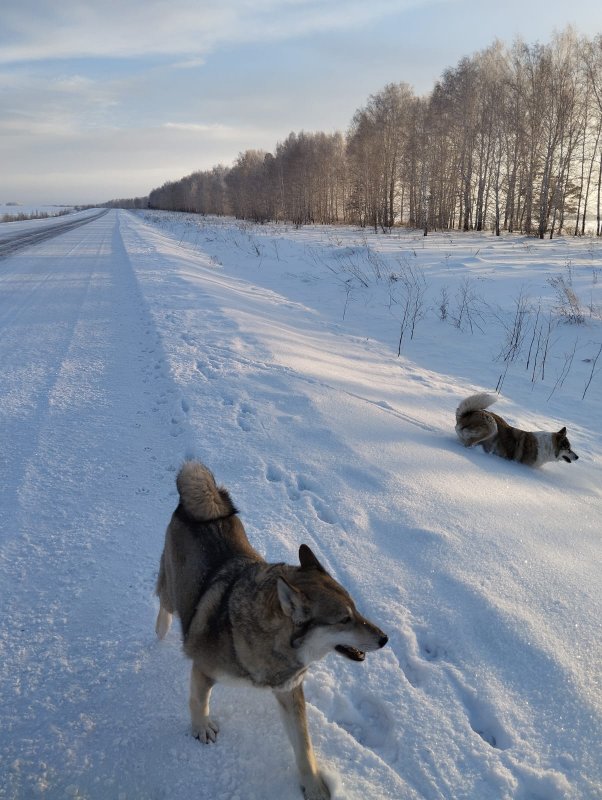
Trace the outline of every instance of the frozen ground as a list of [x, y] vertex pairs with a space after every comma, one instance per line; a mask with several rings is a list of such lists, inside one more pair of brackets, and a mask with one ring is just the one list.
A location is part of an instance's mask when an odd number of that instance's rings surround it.
[[[110, 211], [105, 217], [0, 261], [0, 412], [3, 443], [0, 459], [0, 798], [56, 798], [294, 800], [300, 797], [293, 760], [271, 695], [248, 689], [216, 687], [213, 708], [222, 725], [217, 745], [203, 747], [188, 734], [188, 671], [175, 627], [162, 644], [154, 639], [154, 581], [166, 523], [176, 502], [174, 475], [185, 456], [200, 456], [230, 489], [254, 545], [271, 560], [294, 560], [299, 543], [307, 542], [356, 599], [358, 607], [389, 634], [391, 644], [359, 665], [333, 655], [313, 667], [306, 683], [314, 745], [337, 798], [456, 800], [588, 800], [602, 797], [601, 576], [602, 376], [594, 359], [602, 342], [600, 243], [590, 240], [527, 241], [524, 237], [371, 235], [349, 229], [265, 227], [165, 214]], [[503, 397], [496, 410], [524, 428], [555, 429], [566, 423], [580, 461], [532, 470], [460, 447], [453, 434], [455, 406], [474, 389], [494, 389], [501, 376]], [[558, 275], [572, 288], [584, 317], [580, 326], [559, 321]], [[407, 323], [397, 357], [405, 300], [422, 293], [413, 339]], [[523, 329], [512, 352], [512, 332], [521, 295]]]

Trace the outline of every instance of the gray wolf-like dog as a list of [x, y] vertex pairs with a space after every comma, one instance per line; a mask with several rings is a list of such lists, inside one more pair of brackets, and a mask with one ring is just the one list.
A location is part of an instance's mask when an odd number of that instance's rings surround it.
[[566, 434], [566, 426], [557, 432], [527, 432], [509, 425], [503, 418], [487, 409], [498, 399], [495, 395], [480, 393], [471, 396], [462, 401], [456, 411], [456, 432], [461, 442], [468, 447], [480, 444], [486, 452], [490, 453], [531, 466], [539, 466], [547, 462], [563, 460], [569, 463], [577, 460], [578, 456], [572, 449]]
[[267, 563], [252, 547], [227, 490], [217, 486], [211, 471], [198, 461], [185, 462], [176, 479], [180, 500], [167, 529], [156, 589], [160, 604], [155, 630], [160, 640], [165, 636], [176, 613], [181, 622], [184, 652], [192, 661], [189, 704], [193, 734], [203, 743], [215, 742], [219, 728], [209, 709], [210, 692], [217, 681], [242, 680], [255, 686], [271, 689], [277, 700], [298, 767], [302, 791], [307, 800], [327, 800], [331, 794], [317, 766], [307, 726], [303, 679], [310, 664], [333, 651], [353, 661], [363, 661], [366, 652], [385, 646], [389, 637], [359, 613], [351, 597], [326, 571], [306, 544], [299, 546], [299, 566]]

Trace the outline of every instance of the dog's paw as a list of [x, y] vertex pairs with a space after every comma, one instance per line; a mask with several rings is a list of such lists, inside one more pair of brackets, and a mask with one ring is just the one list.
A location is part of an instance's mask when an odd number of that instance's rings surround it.
[[219, 729], [218, 723], [214, 720], [208, 717], [204, 717], [197, 723], [193, 723], [192, 730], [194, 737], [205, 744], [211, 743], [215, 743]]
[[301, 787], [305, 800], [330, 800], [331, 796], [331, 793], [325, 781], [321, 775], [318, 773], [314, 776], [303, 780]]

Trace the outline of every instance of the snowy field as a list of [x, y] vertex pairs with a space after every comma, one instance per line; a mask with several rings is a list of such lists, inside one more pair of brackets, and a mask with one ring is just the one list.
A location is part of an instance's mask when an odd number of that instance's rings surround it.
[[[216, 745], [202, 746], [188, 733], [188, 668], [175, 626], [163, 643], [156, 642], [154, 583], [166, 525], [176, 503], [175, 474], [184, 457], [199, 456], [231, 491], [254, 546], [270, 560], [295, 562], [298, 544], [305, 541], [353, 595], [360, 610], [390, 635], [389, 645], [357, 665], [334, 654], [313, 666], [306, 681], [310, 727], [317, 756], [337, 798], [415, 800], [594, 800], [602, 798], [602, 542], [602, 355], [602, 243], [591, 239], [529, 240], [520, 236], [375, 234], [348, 228], [264, 226], [154, 212], [110, 211], [106, 216], [0, 261], [0, 411], [2, 442], [0, 461], [0, 798], [295, 800], [301, 797], [292, 754], [271, 694], [251, 689], [216, 686], [212, 706], [222, 728]], [[530, 469], [461, 447], [454, 434], [454, 409], [465, 395], [502, 386], [496, 411], [523, 428], [554, 431], [564, 425], [580, 461]]]
[[20, 204], [14, 205], [9, 203], [7, 204], [0, 203], [0, 222], [5, 214], [12, 216], [16, 216], [20, 214], [29, 215], [33, 215], [48, 214], [48, 216], [56, 216], [62, 213], [74, 211], [72, 206], [35, 204]]
[[10, 222], [0, 222], [0, 242], [12, 237], [17, 233], [46, 229], [67, 220], [82, 219], [98, 213], [98, 209], [87, 209], [79, 212], [71, 210], [68, 215], [58, 215], [62, 208], [68, 210], [72, 207], [42, 206], [19, 206], [13, 207], [0, 205], [0, 220], [5, 213], [15, 217], [21, 213], [29, 215], [46, 213], [50, 216], [36, 219], [17, 220]]

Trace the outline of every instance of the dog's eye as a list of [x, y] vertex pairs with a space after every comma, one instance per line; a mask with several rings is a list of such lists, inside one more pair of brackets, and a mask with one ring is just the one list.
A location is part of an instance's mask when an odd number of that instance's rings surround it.
[[339, 624], [348, 624], [350, 621], [351, 623], [351, 616], [349, 615], [345, 615], [339, 622]]

